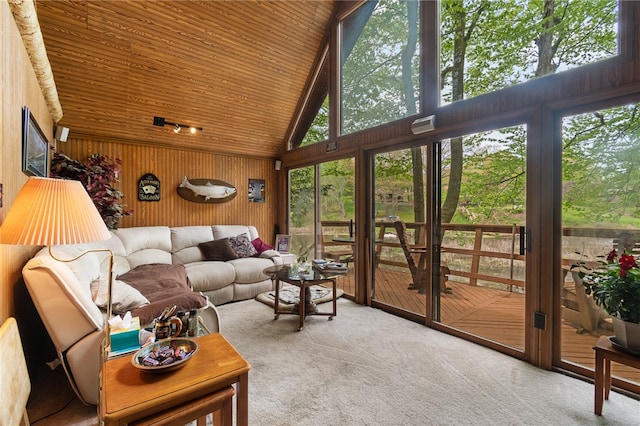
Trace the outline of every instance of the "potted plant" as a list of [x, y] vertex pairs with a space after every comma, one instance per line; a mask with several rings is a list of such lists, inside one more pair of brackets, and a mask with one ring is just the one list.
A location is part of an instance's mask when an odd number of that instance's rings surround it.
[[603, 266], [579, 272], [588, 295], [590, 294], [598, 305], [602, 306], [612, 318], [616, 343], [631, 350], [640, 352], [640, 269], [633, 254], [624, 253], [619, 256], [615, 248], [607, 255], [606, 262], [601, 262]]
[[119, 222], [121, 218], [132, 214], [131, 210], [126, 209], [126, 205], [122, 201], [123, 193], [115, 188], [122, 162], [118, 159], [112, 159], [98, 153], [91, 155], [85, 164], [60, 153], [55, 153], [51, 162], [50, 176], [65, 179], [78, 180], [82, 182], [108, 229], [117, 229]]

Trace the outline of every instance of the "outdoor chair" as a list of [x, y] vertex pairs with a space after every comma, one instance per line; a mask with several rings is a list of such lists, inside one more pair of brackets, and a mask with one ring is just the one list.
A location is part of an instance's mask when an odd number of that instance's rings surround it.
[[[411, 290], [418, 290], [418, 293], [423, 294], [426, 292], [426, 284], [427, 280], [426, 267], [427, 263], [426, 246], [413, 245], [409, 243], [406, 226], [404, 222], [399, 220], [394, 222], [394, 226], [410, 270], [412, 275], [412, 282], [407, 288]], [[451, 290], [445, 286], [450, 270], [445, 264], [441, 264], [440, 271], [440, 283], [442, 292], [449, 293]]]

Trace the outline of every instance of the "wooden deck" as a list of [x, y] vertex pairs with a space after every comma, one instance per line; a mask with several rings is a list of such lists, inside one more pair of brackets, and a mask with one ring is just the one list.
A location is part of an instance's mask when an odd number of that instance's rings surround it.
[[[447, 286], [451, 288], [451, 292], [441, 294], [441, 323], [456, 329], [465, 331], [519, 350], [524, 351], [524, 341], [525, 299], [524, 294], [448, 281]], [[426, 296], [414, 290], [408, 290], [407, 286], [411, 281], [411, 275], [407, 272], [397, 271], [381, 268], [376, 268], [374, 300], [400, 308], [409, 312], [426, 316]], [[563, 321], [562, 328], [562, 360], [594, 370], [594, 354], [593, 347], [601, 334], [612, 335], [611, 331], [601, 330], [591, 333], [580, 333], [577, 328]], [[640, 386], [640, 371], [613, 363], [612, 367], [614, 375]], [[344, 289], [345, 293], [353, 295], [355, 290], [354, 277], [352, 272], [347, 276], [338, 280], [338, 286]]]

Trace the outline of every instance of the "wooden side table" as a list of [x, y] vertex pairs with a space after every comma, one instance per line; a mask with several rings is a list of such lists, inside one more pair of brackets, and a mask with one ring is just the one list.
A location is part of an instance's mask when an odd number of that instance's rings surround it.
[[611, 361], [640, 369], [640, 357], [636, 356], [615, 348], [607, 336], [600, 336], [594, 348], [595, 352], [595, 386], [594, 413], [597, 415], [602, 415], [603, 404], [603, 400], [608, 400], [611, 386]]
[[198, 338], [199, 350], [183, 367], [168, 373], [154, 373], [144, 372], [131, 365], [131, 356], [110, 359], [103, 364], [101, 374], [100, 405], [99, 409], [100, 419], [106, 425], [126, 425], [133, 421], [145, 418], [175, 407], [188, 406], [199, 401], [204, 397], [213, 395], [231, 385], [236, 385], [236, 425], [248, 426], [248, 375], [250, 365], [221, 334], [215, 333]]

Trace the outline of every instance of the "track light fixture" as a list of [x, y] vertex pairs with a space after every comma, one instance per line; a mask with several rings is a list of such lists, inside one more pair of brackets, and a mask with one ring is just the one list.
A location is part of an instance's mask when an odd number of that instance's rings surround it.
[[179, 133], [184, 128], [189, 128], [191, 133], [194, 134], [198, 131], [203, 131], [202, 127], [191, 126], [186, 124], [175, 123], [167, 121], [162, 117], [154, 117], [153, 121], [153, 125], [162, 127], [167, 126], [173, 126], [174, 133]]

